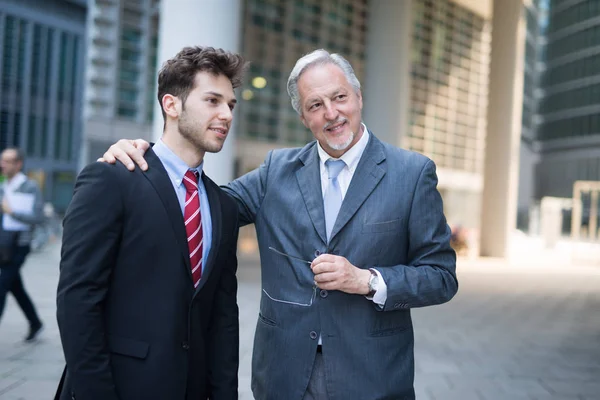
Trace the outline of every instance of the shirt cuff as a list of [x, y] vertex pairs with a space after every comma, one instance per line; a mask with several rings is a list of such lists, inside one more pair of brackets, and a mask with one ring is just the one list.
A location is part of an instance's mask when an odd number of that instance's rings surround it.
[[377, 286], [376, 291], [373, 297], [368, 299], [373, 301], [374, 303], [380, 305], [382, 308], [387, 300], [387, 286], [381, 274], [377, 269], [372, 268], [370, 269], [377, 274], [378, 278]]

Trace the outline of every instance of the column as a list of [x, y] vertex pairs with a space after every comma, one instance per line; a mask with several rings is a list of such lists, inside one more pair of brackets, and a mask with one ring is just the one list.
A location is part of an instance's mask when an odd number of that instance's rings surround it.
[[[171, 58], [183, 47], [196, 45], [220, 48], [229, 51], [239, 52], [241, 48], [242, 0], [169, 0], [160, 2], [160, 17], [158, 55], [159, 68], [167, 59]], [[204, 170], [217, 184], [224, 184], [233, 179], [233, 170], [235, 154], [234, 148], [236, 124], [230, 129], [229, 135], [221, 152], [216, 154], [207, 153], [204, 163]], [[153, 134], [154, 141], [162, 136], [163, 122], [162, 114], [157, 101], [154, 113]]]
[[380, 139], [396, 146], [402, 147], [408, 124], [410, 91], [410, 66], [411, 58], [410, 47], [412, 27], [411, 1], [372, 1], [369, 5], [369, 12], [365, 67], [366, 75], [363, 81], [363, 120], [369, 128]]
[[523, 96], [524, 58], [526, 31], [524, 7], [522, 0], [494, 0], [492, 26], [492, 44], [489, 83], [489, 94], [482, 205], [480, 254], [484, 256], [507, 257], [510, 236], [516, 225], [521, 122]]

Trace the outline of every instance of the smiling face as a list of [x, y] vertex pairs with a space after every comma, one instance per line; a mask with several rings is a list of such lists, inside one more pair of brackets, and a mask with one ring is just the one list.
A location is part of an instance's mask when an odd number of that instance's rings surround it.
[[361, 122], [362, 98], [360, 91], [356, 91], [348, 81], [343, 71], [337, 65], [329, 63], [324, 65], [314, 65], [305, 70], [298, 80], [298, 91], [300, 98], [301, 121], [311, 131], [322, 147], [329, 155], [335, 158], [339, 158], [361, 138], [363, 132]]
[[222, 148], [230, 128], [233, 116], [233, 111], [236, 101], [231, 81], [224, 75], [215, 75], [209, 72], [198, 72], [195, 78], [194, 87], [187, 97], [184, 103], [179, 104], [180, 110], [177, 122], [179, 135], [197, 150], [203, 152], [219, 152]]

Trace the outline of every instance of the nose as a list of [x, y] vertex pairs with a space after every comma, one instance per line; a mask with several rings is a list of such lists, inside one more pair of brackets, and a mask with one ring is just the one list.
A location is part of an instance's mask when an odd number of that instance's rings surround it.
[[324, 105], [325, 109], [325, 114], [324, 116], [326, 120], [330, 121], [334, 121], [338, 118], [338, 113], [336, 109], [332, 103], [328, 103]]
[[233, 116], [233, 114], [231, 108], [226, 104], [222, 106], [222, 107], [219, 114], [219, 119], [228, 122], [232, 120]]

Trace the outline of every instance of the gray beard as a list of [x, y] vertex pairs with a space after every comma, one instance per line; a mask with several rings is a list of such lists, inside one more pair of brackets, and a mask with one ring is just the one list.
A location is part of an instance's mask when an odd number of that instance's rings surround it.
[[334, 144], [327, 140], [327, 142], [328, 146], [337, 151], [341, 151], [347, 149], [355, 138], [355, 134], [356, 133], [352, 132], [347, 141], [340, 144]]

